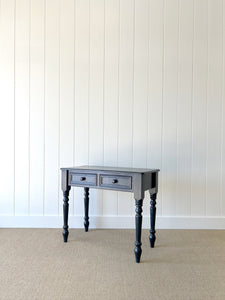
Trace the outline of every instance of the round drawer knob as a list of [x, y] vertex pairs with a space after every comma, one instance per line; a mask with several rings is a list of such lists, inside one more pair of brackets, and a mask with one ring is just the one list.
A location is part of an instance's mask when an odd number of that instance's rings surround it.
[[82, 177], [81, 176], [80, 181], [85, 181], [86, 179], [86, 177]]
[[113, 179], [112, 183], [114, 184], [119, 182], [118, 181], [117, 179]]

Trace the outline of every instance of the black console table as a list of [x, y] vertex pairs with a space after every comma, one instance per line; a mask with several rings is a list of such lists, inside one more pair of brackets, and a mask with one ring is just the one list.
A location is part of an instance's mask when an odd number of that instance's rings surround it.
[[67, 242], [69, 232], [68, 229], [68, 224], [69, 192], [72, 186], [84, 187], [84, 227], [86, 232], [88, 231], [89, 223], [89, 217], [88, 213], [89, 207], [89, 188], [104, 189], [120, 191], [133, 192], [135, 200], [136, 208], [135, 222], [136, 226], [136, 237], [134, 253], [135, 253], [136, 262], [139, 263], [142, 251], [141, 247], [142, 213], [142, 208], [145, 190], [149, 190], [150, 196], [150, 224], [151, 224], [149, 240], [150, 240], [150, 245], [153, 249], [156, 237], [155, 232], [156, 206], [156, 197], [158, 189], [158, 169], [121, 168], [114, 167], [92, 166], [79, 166], [81, 167], [61, 168], [62, 174], [62, 186], [64, 204], [63, 205], [63, 216], [64, 220], [63, 233], [64, 242]]

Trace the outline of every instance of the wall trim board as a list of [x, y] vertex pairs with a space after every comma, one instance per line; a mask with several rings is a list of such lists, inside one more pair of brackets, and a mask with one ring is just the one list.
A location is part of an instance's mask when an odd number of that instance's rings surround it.
[[[156, 222], [156, 229], [225, 229], [225, 217], [190, 217], [158, 216]], [[6, 216], [2, 215], [0, 218], [0, 228], [62, 228], [62, 216]], [[90, 216], [90, 228], [107, 229], [120, 229], [124, 228], [130, 229], [134, 228], [135, 224], [134, 216]], [[69, 216], [69, 224], [70, 228], [83, 228], [83, 216]], [[143, 229], [149, 229], [149, 217], [145, 216], [143, 218]]]

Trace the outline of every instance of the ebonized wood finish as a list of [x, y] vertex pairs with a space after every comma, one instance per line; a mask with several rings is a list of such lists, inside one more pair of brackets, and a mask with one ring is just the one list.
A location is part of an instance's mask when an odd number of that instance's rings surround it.
[[129, 192], [133, 192], [135, 200], [136, 210], [135, 218], [136, 234], [135, 248], [134, 250], [136, 262], [139, 263], [141, 258], [142, 250], [141, 246], [142, 244], [141, 240], [142, 222], [142, 208], [145, 190], [149, 190], [151, 200], [150, 203], [150, 234], [149, 238], [151, 247], [154, 248], [156, 238], [155, 235], [156, 203], [156, 197], [158, 190], [158, 175], [159, 169], [122, 168], [95, 166], [79, 166], [81, 167], [61, 168], [62, 174], [62, 183], [61, 187], [63, 192], [63, 218], [64, 222], [63, 229], [63, 234], [64, 242], [67, 242], [69, 233], [68, 229], [69, 193], [71, 186], [75, 186], [84, 187], [84, 228], [87, 233], [89, 226], [89, 217], [88, 213], [89, 207], [89, 188], [104, 189]]

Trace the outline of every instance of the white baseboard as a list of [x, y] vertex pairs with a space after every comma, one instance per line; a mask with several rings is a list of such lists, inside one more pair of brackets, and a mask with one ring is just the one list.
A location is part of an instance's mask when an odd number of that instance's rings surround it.
[[[169, 216], [158, 216], [156, 220], [156, 229], [225, 229], [225, 217], [193, 217], [181, 216], [177, 217]], [[62, 226], [63, 220], [62, 216], [8, 216], [0, 215], [0, 228], [61, 228]], [[90, 228], [100, 228], [115, 229], [126, 228], [131, 229], [135, 227], [135, 221], [134, 216], [90, 216]], [[69, 228], [83, 228], [83, 216], [69, 216]], [[148, 216], [143, 216], [143, 229], [149, 229], [149, 221], [150, 221]]]

